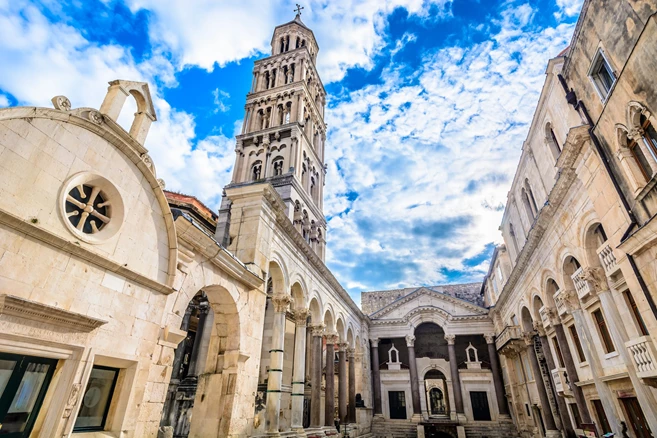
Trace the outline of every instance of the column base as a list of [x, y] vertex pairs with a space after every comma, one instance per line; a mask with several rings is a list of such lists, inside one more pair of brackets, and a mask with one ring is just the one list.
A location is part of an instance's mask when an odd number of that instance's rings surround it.
[[468, 421], [466, 416], [465, 413], [457, 413], [456, 415], [456, 419], [459, 424], [463, 424], [467, 422]]
[[322, 438], [326, 436], [323, 429], [320, 427], [313, 427], [304, 430], [306, 438]]
[[324, 426], [323, 431], [324, 429], [325, 436], [335, 436], [339, 435], [339, 433], [335, 426]]

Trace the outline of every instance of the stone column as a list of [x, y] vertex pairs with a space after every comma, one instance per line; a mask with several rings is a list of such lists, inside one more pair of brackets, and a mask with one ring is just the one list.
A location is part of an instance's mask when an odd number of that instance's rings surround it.
[[272, 300], [274, 307], [272, 342], [270, 353], [270, 368], [268, 374], [266, 413], [266, 432], [269, 434], [277, 434], [279, 430], [280, 411], [284, 353], [285, 317], [287, 309], [291, 299], [290, 296], [281, 293], [273, 295]]
[[371, 338], [371, 351], [372, 373], [373, 398], [374, 402], [374, 415], [382, 415], [381, 390], [380, 377], [378, 348], [379, 338]]
[[211, 335], [211, 324], [214, 319], [208, 317], [210, 306], [207, 300], [204, 300], [199, 303], [199, 312], [198, 323], [188, 370], [188, 377], [192, 376], [196, 377], [203, 371], [203, 367], [205, 364], [209, 342], [205, 342], [207, 337]]
[[445, 334], [445, 339], [448, 343], [448, 353], [450, 365], [450, 370], [453, 389], [456, 413], [459, 414], [464, 414], [464, 408], [460, 378], [455, 350], [455, 342], [456, 336], [452, 334]]
[[418, 375], [414, 346], [415, 336], [411, 335], [405, 336], [409, 358], [409, 367], [413, 409], [413, 416], [421, 416], [421, 410]]
[[487, 344], [494, 384], [498, 408], [500, 416], [509, 417], [509, 413], [507, 401], [505, 395], [504, 385], [502, 373], [499, 362], [499, 358], [494, 341], [494, 333], [484, 335]]
[[306, 340], [306, 332], [307, 318], [309, 313], [307, 309], [297, 309], [294, 316], [296, 325], [295, 336], [295, 343], [294, 364], [292, 382], [292, 417], [291, 426], [292, 430], [299, 431], [303, 431], [303, 412], [305, 381]]
[[591, 416], [580, 386], [576, 385], [579, 380], [577, 371], [565, 333], [562, 323], [557, 324], [553, 323], [555, 330], [557, 342], [561, 351], [568, 378], [570, 382], [570, 388], [573, 392], [576, 403], [582, 422], [587, 423], [593, 423]]
[[355, 404], [356, 384], [356, 380], [355, 361], [356, 363], [355, 352], [356, 350], [353, 348], [349, 348], [348, 351], [349, 366], [348, 391], [348, 423], [356, 423], [356, 408]]
[[573, 317], [582, 348], [585, 358], [589, 365], [594, 383], [609, 423], [616, 436], [622, 436], [622, 429], [613, 401], [616, 397], [607, 384], [600, 379], [604, 372], [598, 356], [592, 341], [592, 335], [580, 304], [579, 299], [575, 290], [564, 290], [561, 295], [568, 311]]
[[338, 392], [339, 419], [341, 424], [347, 423], [347, 367], [346, 358], [348, 343], [339, 343], [339, 367], [338, 371], [339, 375]]
[[322, 365], [322, 339], [324, 328], [324, 324], [313, 324], [312, 329], [313, 342], [311, 384], [311, 417], [310, 426], [314, 428], [322, 426], [321, 417], [321, 387]]
[[334, 346], [338, 339], [337, 333], [328, 333], [326, 336], [326, 364], [325, 371], [326, 369], [325, 400], [325, 426], [334, 426], [335, 408], [335, 392], [334, 383], [335, 379], [334, 364]]
[[546, 432], [546, 437], [551, 438], [553, 437], [558, 438], [561, 436], [557, 429], [548, 397], [546, 389], [534, 347], [534, 339], [535, 333], [531, 332], [527, 332], [523, 334], [526, 346], [526, 352], [530, 361], [535, 382], [538, 391]]
[[557, 368], [555, 364], [550, 345], [544, 329], [541, 322], [535, 322], [536, 331], [540, 334], [539, 335], [541, 346], [546, 362], [548, 369], [548, 377], [550, 384], [550, 389], [557, 404], [557, 409], [561, 423], [562, 428], [568, 438], [572, 438], [576, 436], [575, 432], [573, 428], [564, 398], [557, 395], [555, 389], [555, 382], [551, 370]]

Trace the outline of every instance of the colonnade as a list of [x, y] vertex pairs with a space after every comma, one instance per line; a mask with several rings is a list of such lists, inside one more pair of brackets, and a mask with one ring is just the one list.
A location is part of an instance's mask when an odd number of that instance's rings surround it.
[[[293, 360], [291, 430], [300, 433], [305, 433], [307, 437], [314, 437], [338, 435], [335, 422], [338, 418], [341, 424], [356, 423], [355, 397], [356, 393], [356, 350], [345, 342], [339, 342], [339, 335], [321, 323], [309, 323], [309, 309], [294, 309], [295, 328], [295, 352]], [[285, 317], [291, 299], [289, 295], [275, 294], [272, 298], [274, 312], [270, 358], [270, 367], [268, 371], [266, 414], [266, 436], [275, 436], [284, 431], [280, 429], [280, 417], [283, 376]], [[304, 430], [304, 402], [306, 383], [310, 383], [310, 426]], [[334, 382], [335, 371], [334, 366], [335, 349], [336, 343], [338, 348], [338, 397], [336, 401]], [[321, 419], [322, 373], [324, 365], [326, 374], [324, 397], [324, 415]], [[306, 382], [306, 359], [310, 360], [310, 382]], [[326, 340], [326, 361], [322, 360], [324, 339]], [[309, 330], [312, 338], [310, 345], [306, 345]], [[338, 407], [339, 417], [335, 418], [336, 402]], [[309, 356], [306, 351], [307, 346], [310, 351]]]
[[[504, 383], [497, 351], [495, 345], [495, 337], [493, 333], [484, 335], [488, 349], [496, 399], [499, 413], [502, 418], [510, 418], [504, 388]], [[447, 342], [448, 352], [448, 359], [450, 367], [450, 374], [452, 386], [451, 390], [454, 398], [454, 409], [457, 416], [465, 420], [465, 413], [461, 381], [456, 354], [456, 342], [457, 336], [453, 334], [445, 334], [444, 338]], [[420, 421], [422, 413], [420, 391], [420, 378], [418, 374], [415, 350], [415, 336], [409, 335], [405, 337], [409, 358], [409, 371], [413, 412], [413, 416], [416, 421]], [[383, 416], [381, 389], [381, 378], [378, 361], [379, 355], [378, 347], [380, 339], [371, 337], [372, 377], [374, 408], [374, 415]]]

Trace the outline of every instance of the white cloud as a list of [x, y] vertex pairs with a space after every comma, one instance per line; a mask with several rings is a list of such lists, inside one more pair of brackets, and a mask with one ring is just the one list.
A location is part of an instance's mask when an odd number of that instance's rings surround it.
[[[325, 211], [332, 218], [329, 222], [327, 259], [347, 282], [392, 287], [444, 282], [448, 279], [441, 269], [464, 271], [473, 279], [480, 279], [487, 268], [487, 262], [464, 266], [464, 260], [480, 253], [488, 242], [500, 241], [499, 225], [506, 195], [543, 81], [546, 62], [567, 45], [573, 27], [566, 25], [535, 31], [526, 28], [535, 12], [526, 5], [502, 13], [501, 30], [489, 40], [466, 48], [448, 47], [426, 56], [422, 67], [410, 74], [398, 65], [390, 65], [382, 74], [383, 84], [371, 85], [350, 94], [327, 111], [327, 122], [330, 127], [327, 155], [329, 172], [326, 185]], [[378, 275], [369, 274], [367, 263], [378, 266]], [[354, 202], [347, 201], [347, 192], [359, 193]]]
[[214, 113], [222, 112], [226, 112], [230, 109], [230, 105], [226, 104], [226, 100], [230, 98], [230, 94], [227, 92], [217, 88], [212, 92], [213, 96], [213, 100], [215, 105]]
[[0, 94], [0, 107], [5, 107], [9, 106], [10, 103], [8, 97], [4, 95]]
[[[244, 0], [240, 2], [209, 0], [126, 0], [133, 12], [143, 9], [150, 10], [150, 38], [161, 50], [173, 53], [177, 66], [195, 65], [211, 71], [216, 63], [221, 66], [261, 53], [269, 53], [272, 34], [275, 26], [290, 21], [294, 18], [294, 1], [282, 0], [261, 1], [255, 0]], [[312, 0], [304, 5], [302, 19], [313, 31], [320, 44], [319, 66], [320, 74], [325, 83], [342, 79], [348, 68], [356, 66], [368, 69], [372, 67], [372, 58], [384, 45], [384, 33], [387, 17], [396, 7], [403, 7], [412, 15], [426, 17], [431, 5], [438, 6], [437, 10], [446, 15], [450, 13], [451, 0], [356, 0], [334, 1]]]
[[569, 17], [573, 17], [577, 15], [581, 11], [584, 0], [556, 0], [557, 5], [560, 10], [555, 14], [555, 18], [560, 19], [564, 16]]
[[[158, 80], [171, 81], [173, 67], [165, 58], [154, 56], [141, 63], [136, 63], [126, 48], [114, 44], [100, 45], [87, 41], [79, 31], [67, 25], [50, 23], [38, 9], [24, 1], [4, 2], [0, 1], [0, 58], [3, 62], [0, 68], [0, 88], [9, 92], [18, 99], [19, 104], [51, 107], [50, 99], [56, 95], [65, 95], [71, 100], [73, 107], [88, 107], [99, 108], [105, 95], [108, 82], [115, 79], [141, 80], [149, 82], [158, 119], [152, 126], [145, 144], [154, 160], [159, 177], [164, 178], [168, 188], [193, 194], [217, 204], [222, 187], [231, 180], [224, 170], [232, 164], [234, 144], [222, 135], [201, 139], [195, 149], [195, 126], [193, 115], [173, 109], [162, 97], [156, 84]], [[137, 105], [129, 99], [118, 117], [118, 123], [128, 129]]]

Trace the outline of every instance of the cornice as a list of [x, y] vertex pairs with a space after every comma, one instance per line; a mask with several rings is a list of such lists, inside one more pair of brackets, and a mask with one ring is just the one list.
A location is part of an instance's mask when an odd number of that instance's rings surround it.
[[517, 258], [516, 263], [508, 279], [501, 292], [495, 307], [500, 309], [508, 300], [522, 274], [524, 273], [535, 250], [541, 242], [545, 233], [553, 218], [563, 201], [570, 187], [577, 177], [573, 166], [584, 144], [589, 138], [588, 126], [582, 125], [570, 129], [561, 154], [558, 159], [556, 164], [560, 169], [555, 183], [548, 196], [548, 200], [539, 212], [528, 234], [527, 239]]
[[66, 328], [76, 332], [90, 332], [107, 323], [107, 321], [91, 317], [52, 306], [47, 305], [3, 293], [0, 297], [0, 315], [5, 315], [21, 319], [35, 321], [41, 324], [46, 323]]
[[483, 315], [488, 315], [488, 310], [482, 307], [477, 306], [464, 300], [439, 292], [424, 287], [420, 287], [407, 295], [394, 301], [388, 305], [370, 315], [370, 318], [373, 320], [390, 313], [401, 306], [423, 295], [434, 295], [443, 301], [451, 303], [468, 309], [472, 311], [478, 312]]

